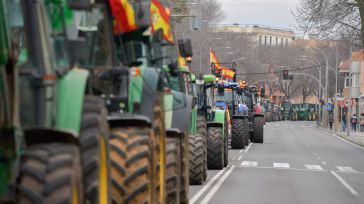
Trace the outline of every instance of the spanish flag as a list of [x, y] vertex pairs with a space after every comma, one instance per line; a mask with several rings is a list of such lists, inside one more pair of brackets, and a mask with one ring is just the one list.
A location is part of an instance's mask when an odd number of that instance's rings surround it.
[[222, 72], [221, 74], [222, 78], [227, 78], [231, 79], [234, 78], [235, 74], [236, 73], [232, 70], [226, 67], [222, 67]]
[[135, 12], [133, 7], [129, 1], [130, 0], [109, 0], [109, 2], [112, 14], [115, 20], [114, 23], [114, 34], [119, 34], [129, 32], [131, 32], [137, 29], [138, 27], [136, 23], [135, 16]]
[[169, 42], [173, 42], [173, 38], [171, 30], [170, 21], [170, 10], [162, 5], [159, 0], [152, 0], [151, 3], [151, 13], [152, 29], [152, 33], [154, 33], [162, 28], [164, 39]]
[[216, 56], [215, 52], [211, 49], [210, 50], [210, 64], [213, 65], [214, 65], [215, 69], [221, 69], [221, 66]]

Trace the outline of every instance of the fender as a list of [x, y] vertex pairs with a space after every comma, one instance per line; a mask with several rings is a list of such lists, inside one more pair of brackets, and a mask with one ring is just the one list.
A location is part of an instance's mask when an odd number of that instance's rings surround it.
[[240, 115], [234, 115], [233, 114], [232, 119], [244, 119], [248, 117], [241, 115]]
[[214, 121], [220, 123], [224, 125], [225, 124], [225, 120], [226, 112], [223, 110], [215, 110], [214, 119]]
[[80, 131], [81, 119], [84, 98], [87, 81], [90, 72], [84, 69], [74, 68], [63, 77], [59, 81], [57, 94], [58, 104], [56, 122], [56, 128], [65, 130], [73, 132], [73, 134], [78, 136]]
[[207, 128], [214, 127], [216, 127], [223, 128], [223, 124], [222, 123], [212, 122], [208, 122], [207, 124]]
[[131, 114], [125, 114], [115, 113], [110, 116], [107, 117], [110, 128], [127, 127], [152, 127], [152, 124], [151, 119], [143, 115]]
[[27, 146], [31, 145], [49, 143], [59, 143], [72, 144], [79, 145], [79, 141], [76, 135], [71, 132], [63, 131], [64, 130], [54, 129], [40, 128], [38, 129], [28, 129], [24, 130], [24, 133], [25, 143]]
[[264, 114], [259, 114], [255, 113], [254, 116], [255, 117], [263, 117], [264, 119]]
[[190, 127], [191, 114], [192, 108], [193, 97], [181, 92], [173, 91], [173, 98], [174, 96], [173, 103], [173, 109], [172, 128], [176, 128], [180, 130], [182, 132], [188, 132]]
[[[143, 73], [143, 78], [141, 94], [140, 109], [139, 111], [135, 110], [133, 111], [135, 112], [141, 114], [139, 115], [144, 115], [150, 118], [154, 118], [154, 107], [157, 100], [157, 97], [159, 97], [158, 90], [158, 85], [160, 78], [158, 73], [156, 69], [154, 68], [146, 68]], [[137, 94], [139, 90], [136, 90], [130, 89], [129, 94]], [[129, 104], [133, 106], [134, 102], [130, 103], [130, 100]], [[140, 94], [140, 89], [139, 92]]]
[[183, 137], [184, 133], [179, 130], [180, 129], [174, 128], [168, 128], [167, 130], [166, 128], [166, 133], [167, 137]]

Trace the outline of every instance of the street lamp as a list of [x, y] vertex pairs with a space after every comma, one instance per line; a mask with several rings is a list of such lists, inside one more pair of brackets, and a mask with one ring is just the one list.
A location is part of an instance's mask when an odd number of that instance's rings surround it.
[[200, 60], [200, 64], [199, 65], [200, 69], [199, 69], [201, 73], [202, 67], [202, 47], [205, 43], [208, 44], [208, 41], [211, 40], [220, 40], [223, 38], [209, 38], [205, 40], [201, 43], [201, 44], [199, 48], [199, 53], [200, 57], [199, 55]]
[[[320, 49], [319, 48], [311, 47], [307, 47], [309, 50], [310, 48], [319, 52], [325, 57], [326, 61], [326, 65], [325, 76], [326, 76], [325, 81], [325, 102], [328, 102], [328, 86], [329, 70], [329, 63], [327, 55]], [[324, 114], [324, 126], [326, 129], [327, 125], [327, 111], [325, 111]]]

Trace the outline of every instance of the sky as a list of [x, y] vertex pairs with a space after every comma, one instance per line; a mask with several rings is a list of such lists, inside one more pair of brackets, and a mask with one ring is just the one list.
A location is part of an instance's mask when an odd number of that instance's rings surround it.
[[282, 28], [293, 29], [296, 22], [294, 17], [291, 13], [291, 10], [295, 10], [298, 5], [300, 0], [217, 0], [222, 4], [222, 8], [226, 16], [225, 20], [221, 23], [227, 24], [231, 24], [235, 23], [242, 24], [256, 24]]

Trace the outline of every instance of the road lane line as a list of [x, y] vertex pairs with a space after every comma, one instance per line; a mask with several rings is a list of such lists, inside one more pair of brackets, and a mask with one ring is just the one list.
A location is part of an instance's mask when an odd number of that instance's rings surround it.
[[244, 152], [245, 153], [247, 153], [252, 145], [252, 144], [251, 142]]
[[242, 153], [244, 150], [243, 149], [238, 152]]
[[323, 168], [319, 165], [314, 165], [306, 164], [304, 165], [307, 169], [312, 170], [323, 170]]
[[[303, 171], [318, 172], [327, 172], [327, 170], [314, 170], [306, 169], [290, 168], [284, 168], [268, 167], [261, 167], [245, 166], [239, 166], [242, 168], [247, 168], [262, 169], [267, 169], [278, 170], [285, 171], [283, 170], [290, 171]], [[344, 172], [343, 172], [341, 173], [346, 173]]]
[[212, 184], [213, 183], [224, 173], [225, 173], [227, 169], [224, 169], [219, 172], [213, 177], [211, 179], [206, 185], [202, 188], [191, 198], [189, 202], [190, 204], [194, 204], [201, 196]]
[[327, 165], [327, 163], [323, 161], [322, 162], [323, 165]]
[[290, 168], [290, 165], [287, 163], [273, 163], [273, 167], [278, 168]]
[[227, 172], [222, 176], [206, 196], [201, 202], [201, 204], [208, 204], [208, 203], [212, 198], [215, 194], [216, 192], [221, 186], [226, 179], [232, 172], [235, 168], [236, 167], [234, 164], [232, 167], [231, 165], [231, 169], [230, 167]]
[[334, 171], [330, 171], [332, 175], [334, 175], [336, 179], [338, 179], [341, 184], [346, 188], [354, 195], [358, 195], [358, 194], [346, 181], [335, 172]]
[[341, 172], [355, 172], [353, 173], [359, 172], [355, 170], [351, 167], [347, 167], [337, 166], [337, 169]]
[[239, 162], [242, 158], [244, 156], [242, 155], [241, 155], [238, 159]]
[[243, 161], [241, 164], [241, 166], [243, 166], [256, 167], [258, 164], [258, 162], [252, 161]]

